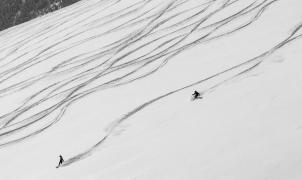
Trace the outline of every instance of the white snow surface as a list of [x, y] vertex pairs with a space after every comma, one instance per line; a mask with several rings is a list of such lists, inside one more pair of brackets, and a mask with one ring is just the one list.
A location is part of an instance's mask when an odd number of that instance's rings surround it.
[[[109, 0], [82, 0], [76, 4], [31, 21], [0, 32], [0, 180], [7, 180], [155, 180], [302, 180], [302, 74], [302, 29], [302, 0]], [[191, 101], [191, 95], [195, 89], [202, 93], [202, 99]], [[58, 163], [60, 153], [66, 160], [60, 168], [55, 168]]]

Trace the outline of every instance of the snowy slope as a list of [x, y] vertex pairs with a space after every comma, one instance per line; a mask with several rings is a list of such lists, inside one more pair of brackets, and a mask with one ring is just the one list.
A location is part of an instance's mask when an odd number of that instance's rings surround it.
[[[302, 13], [300, 9], [302, 3], [298, 0], [232, 0], [172, 0], [168, 1], [152, 0], [139, 0], [105, 1], [87, 0], [75, 4], [67, 8], [4, 31], [0, 33], [0, 92], [1, 98], [0, 137], [1, 179], [172, 179], [227, 179], [234, 180], [251, 179], [302, 179], [302, 147], [299, 142], [302, 137], [302, 126], [300, 109], [302, 102], [301, 49], [302, 45], [301, 32]], [[203, 93], [203, 99], [191, 102], [190, 97], [195, 89]], [[59, 154], [63, 155], [65, 162], [62, 167], [56, 169]]]

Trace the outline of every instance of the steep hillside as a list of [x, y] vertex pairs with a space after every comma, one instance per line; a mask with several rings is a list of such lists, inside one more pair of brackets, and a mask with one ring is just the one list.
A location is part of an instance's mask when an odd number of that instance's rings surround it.
[[[1, 179], [56, 180], [118, 180], [122, 179], [165, 180], [300, 180], [302, 176], [302, 146], [300, 142], [302, 137], [301, 107], [302, 103], [302, 51], [302, 0], [241, 0], [85, 0], [23, 24], [0, 32], [0, 159]], [[195, 89], [202, 94], [202, 98], [192, 101], [191, 95]], [[65, 158], [64, 163], [57, 169], [60, 153]]]

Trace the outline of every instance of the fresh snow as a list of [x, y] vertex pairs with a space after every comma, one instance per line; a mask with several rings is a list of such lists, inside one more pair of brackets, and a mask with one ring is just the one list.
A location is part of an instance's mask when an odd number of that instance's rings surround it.
[[[29, 179], [60, 180], [99, 180], [141, 180], [201, 180], [300, 180], [302, 176], [302, 123], [301, 119], [302, 95], [301, 51], [302, 43], [302, 2], [298, 0], [166, 0], [83, 0], [68, 7], [31, 21], [0, 32], [0, 160], [0, 179], [7, 180]], [[191, 102], [191, 95], [195, 89], [204, 97]], [[56, 169], [60, 153], [66, 160], [61, 168]]]

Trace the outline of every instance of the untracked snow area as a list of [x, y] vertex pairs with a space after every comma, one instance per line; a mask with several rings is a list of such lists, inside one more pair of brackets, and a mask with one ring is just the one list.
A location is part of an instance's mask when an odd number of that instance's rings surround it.
[[[68, 180], [202, 180], [302, 180], [302, 70], [302, 0], [96, 0], [83, 0], [68, 7], [31, 21], [0, 32], [0, 180]], [[202, 99], [191, 101], [191, 95], [195, 89], [202, 94]], [[66, 161], [57, 169], [60, 153]]]

